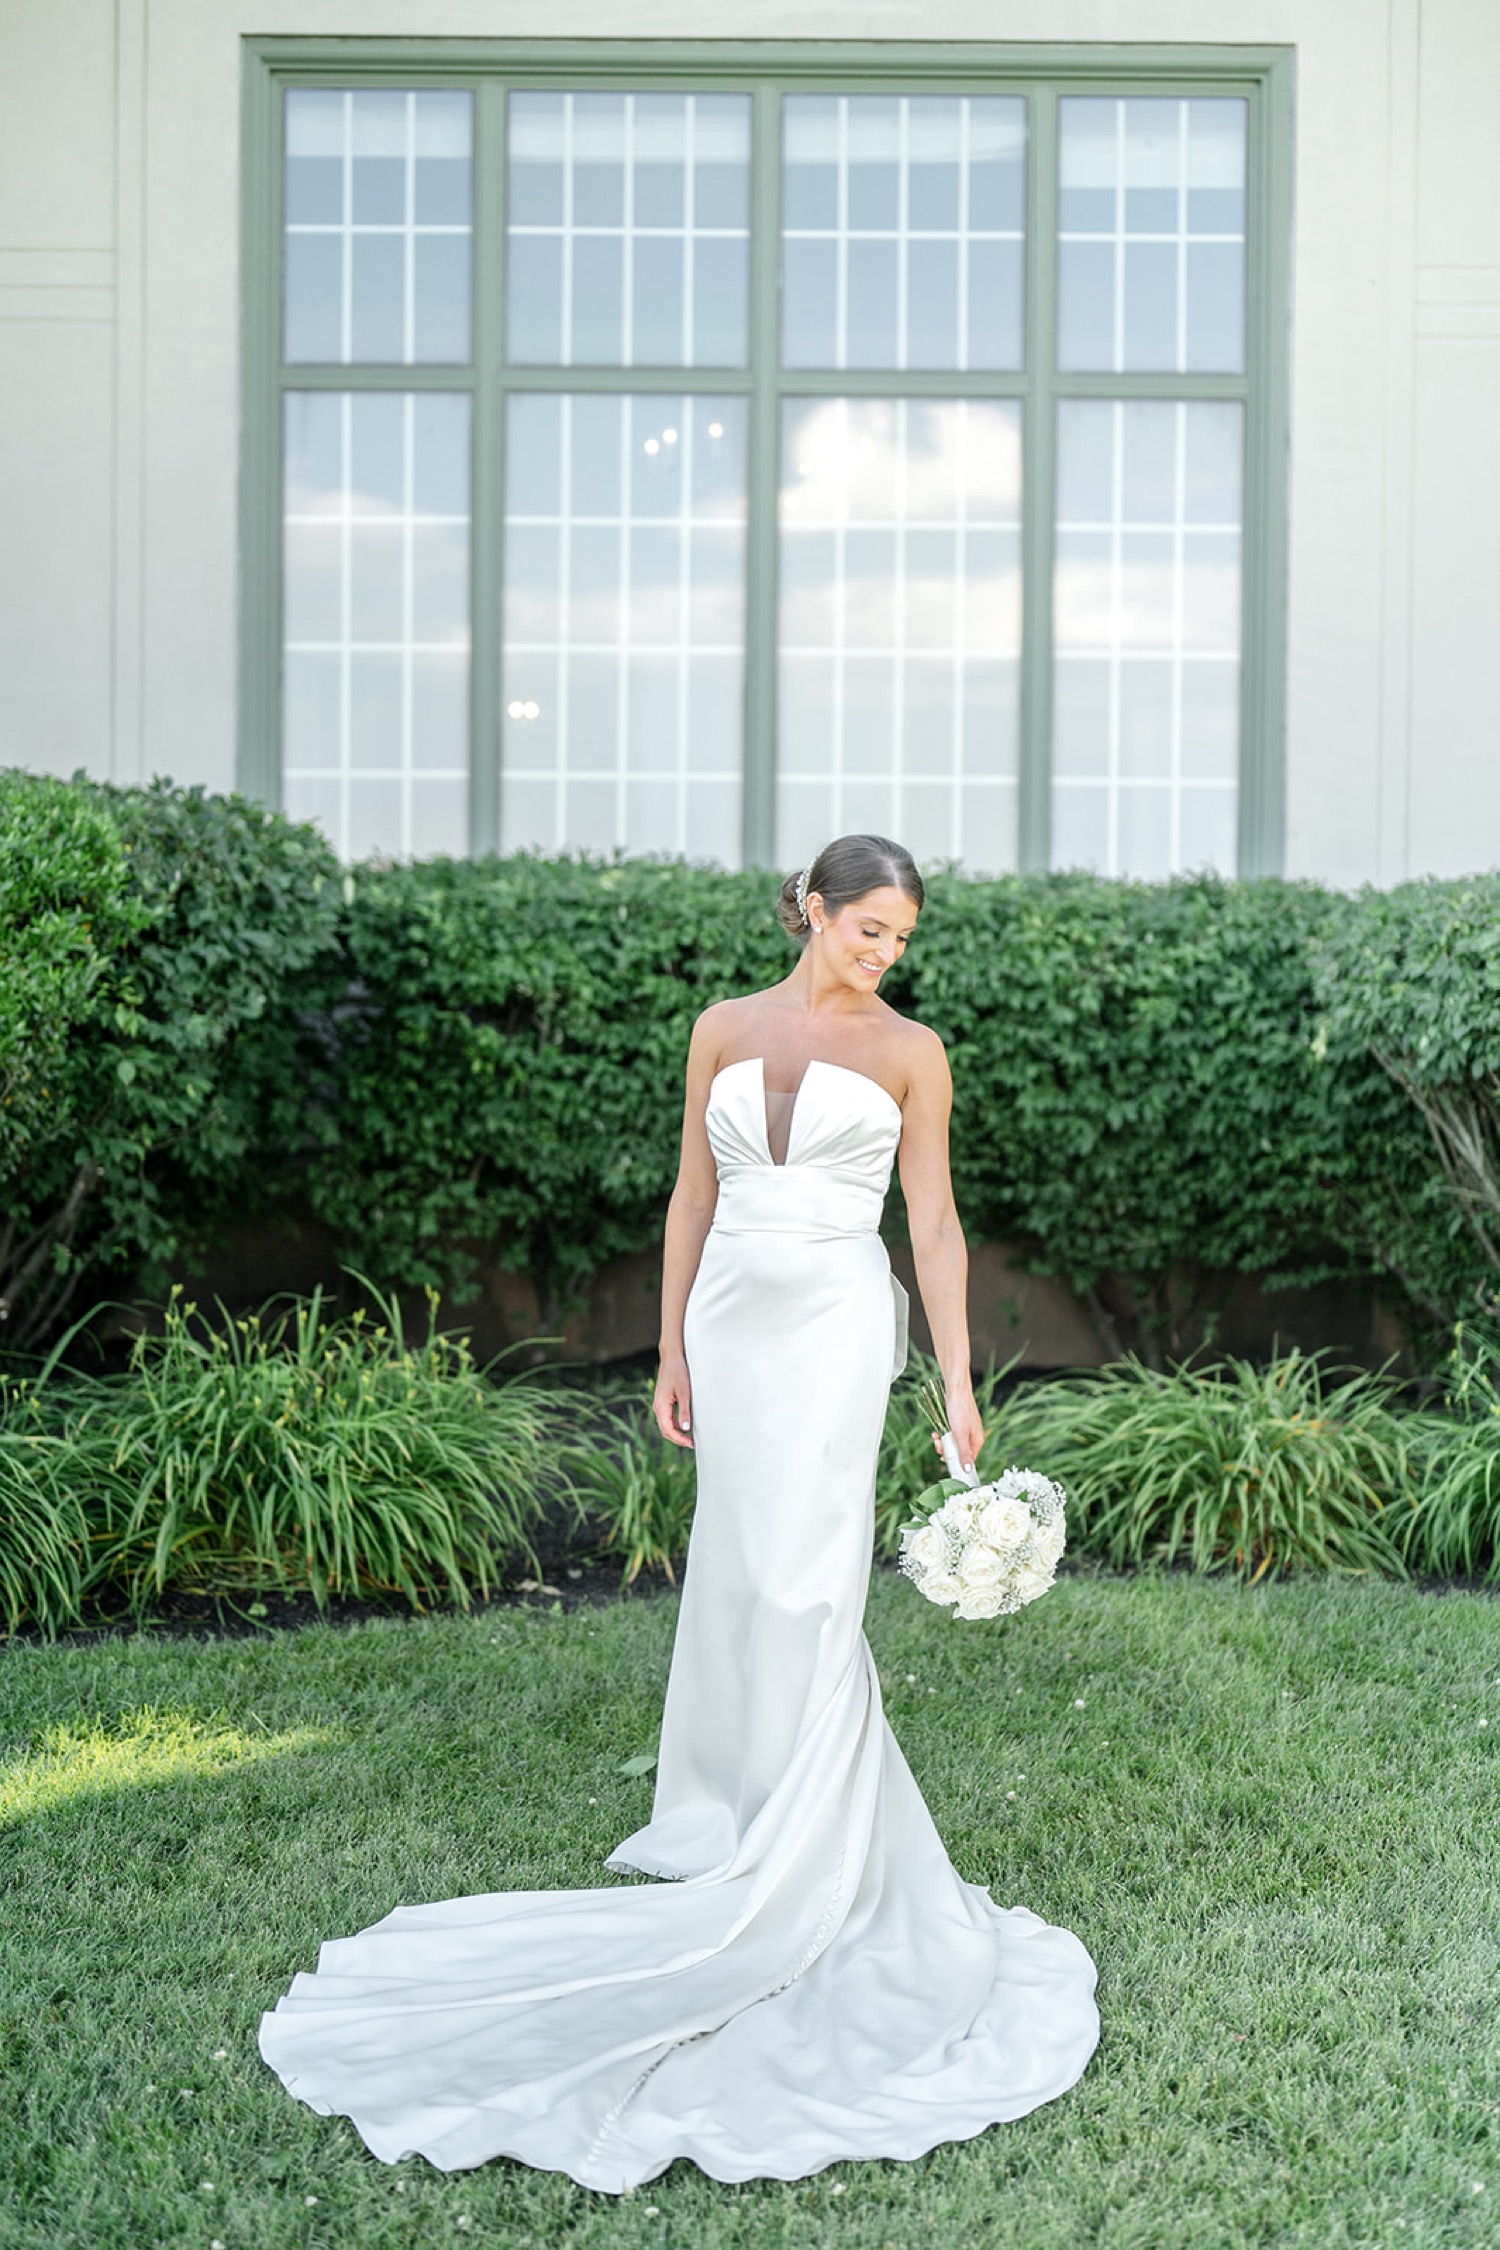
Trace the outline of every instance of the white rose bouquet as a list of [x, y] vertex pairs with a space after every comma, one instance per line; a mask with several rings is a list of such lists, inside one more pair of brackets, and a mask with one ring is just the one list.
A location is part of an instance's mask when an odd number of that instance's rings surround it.
[[[1013, 1466], [995, 1481], [980, 1485], [973, 1473], [946, 1477], [917, 1497], [915, 1519], [902, 1529], [899, 1566], [929, 1600], [952, 1609], [958, 1620], [976, 1620], [1012, 1613], [1038, 1597], [1052, 1584], [1065, 1543], [1065, 1493], [1060, 1486], [1036, 1472]], [[946, 1406], [933, 1384], [922, 1391], [922, 1406], [941, 1438], [946, 1436]], [[950, 1466], [958, 1466], [951, 1438], [943, 1450]]]

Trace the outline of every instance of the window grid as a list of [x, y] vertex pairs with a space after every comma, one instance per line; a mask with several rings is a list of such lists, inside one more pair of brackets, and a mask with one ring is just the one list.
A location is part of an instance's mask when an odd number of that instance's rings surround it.
[[[974, 353], [970, 317], [973, 252], [978, 245], [1016, 244], [1018, 259], [1024, 254], [1024, 227], [974, 227], [971, 216], [974, 108], [1014, 112], [1022, 125], [1021, 152], [1025, 162], [1024, 103], [1013, 97], [958, 98], [954, 103], [957, 208], [952, 226], [913, 226], [910, 215], [913, 154], [912, 96], [897, 97], [895, 111], [895, 186], [897, 200], [893, 226], [854, 221], [851, 211], [851, 172], [856, 158], [851, 129], [860, 95], [842, 95], [836, 98], [834, 117], [835, 210], [831, 227], [783, 221], [776, 252], [783, 265], [783, 291], [794, 287], [786, 256], [789, 244], [833, 244], [834, 340], [826, 362], [800, 343], [784, 358], [785, 367], [803, 370], [825, 366], [841, 372], [869, 368], [905, 370], [948, 366], [959, 372], [998, 372], [1017, 368], [1020, 356], [1009, 351]], [[889, 358], [863, 359], [852, 354], [850, 336], [850, 254], [857, 245], [881, 242], [894, 245], [895, 305]], [[953, 245], [955, 317], [952, 357], [913, 358], [911, 331], [911, 255], [915, 245]], [[794, 164], [798, 121], [789, 112], [785, 128], [783, 163]], [[1020, 309], [1020, 274], [1018, 265], [1015, 293], [1017, 316]]]
[[[543, 639], [505, 631], [507, 778], [525, 808], [519, 818], [507, 811], [505, 843], [559, 848], [574, 836], [573, 792], [608, 786], [613, 799], [613, 838], [592, 836], [591, 843], [617, 840], [642, 848], [702, 851], [706, 834], [723, 841], [725, 804], [731, 796], [736, 817], [743, 777], [740, 734], [727, 738], [721, 762], [693, 758], [694, 691], [713, 705], [703, 677], [705, 663], [733, 665], [743, 685], [744, 636], [725, 641], [693, 632], [693, 534], [726, 533], [744, 554], [743, 473], [737, 503], [715, 512], [700, 487], [698, 454], [703, 438], [743, 454], [738, 399], [626, 395], [617, 400], [619, 508], [603, 512], [576, 508], [573, 469], [576, 409], [598, 402], [564, 394], [558, 401], [558, 512], [507, 512], [507, 534], [539, 530], [557, 533], [556, 632]], [[574, 534], [593, 531], [618, 533], [612, 633], [601, 639], [576, 630], [572, 569]], [[613, 742], [601, 756], [598, 736], [577, 756], [572, 743], [573, 659], [613, 662]], [[652, 593], [642, 551], [646, 537], [666, 530], [674, 540], [670, 635], [638, 632], [637, 610]], [[642, 661], [667, 660], [674, 665], [670, 741], [643, 736], [631, 701]], [[678, 505], [669, 513], [647, 506], [637, 455], [658, 460], [671, 447], [679, 480]], [[522, 689], [549, 681], [557, 713], [550, 760], [527, 759], [526, 732], [543, 715], [540, 701]], [[632, 795], [649, 789], [658, 807], [670, 792], [670, 832], [643, 836]], [[655, 406], [663, 428], [642, 440], [642, 408]], [[539, 825], [535, 807], [543, 793], [550, 801], [547, 825]], [[508, 443], [522, 442], [513, 426]]]
[[[1129, 210], [1131, 155], [1128, 135], [1132, 111], [1149, 105], [1122, 98], [1107, 104], [1086, 96], [1063, 105], [1076, 121], [1084, 110], [1112, 109], [1110, 201], [1110, 225], [1104, 229], [1071, 223], [1064, 211], [1058, 237], [1064, 301], [1059, 347], [1060, 366], [1073, 371], [1152, 371], [1166, 373], [1239, 372], [1244, 366], [1244, 327], [1193, 343], [1188, 312], [1203, 293], [1190, 270], [1192, 250], [1237, 250], [1236, 270], [1243, 309], [1245, 233], [1243, 211], [1238, 229], [1193, 226], [1188, 199], [1195, 186], [1190, 132], [1194, 102], [1186, 98], [1174, 101], [1173, 223], [1169, 229], [1133, 223]], [[1093, 244], [1110, 252], [1111, 337], [1108, 355], [1096, 354], [1068, 316], [1069, 252]], [[1173, 304], [1171, 348], [1165, 351], [1160, 330], [1149, 346], [1129, 336], [1130, 317], [1145, 289], [1130, 276], [1130, 251], [1155, 245], [1173, 253]], [[1067, 168], [1069, 117], [1064, 116], [1061, 162]], [[1244, 134], [1239, 141], [1242, 163], [1246, 152]]]
[[[455, 336], [428, 339], [419, 333], [417, 252], [420, 241], [448, 239], [470, 244], [473, 222], [418, 218], [419, 106], [424, 97], [414, 88], [397, 97], [402, 102], [402, 211], [400, 219], [357, 219], [355, 170], [359, 91], [343, 89], [340, 100], [340, 208], [338, 220], [285, 218], [284, 229], [288, 244], [336, 240], [339, 247], [339, 300], [336, 363], [346, 366], [380, 364], [368, 351], [356, 349], [356, 244], [398, 239], [402, 258], [401, 348], [397, 364], [408, 365], [468, 360], [468, 343]], [[288, 296], [283, 315], [288, 333], [286, 362], [300, 367], [317, 361], [307, 348], [292, 349], [291, 330], [299, 324], [297, 310]], [[466, 298], [452, 313], [456, 328], [467, 332], [471, 311]], [[472, 166], [472, 125], [454, 141]]]
[[[1047, 864], [1051, 690], [1051, 427], [1056, 403], [1068, 397], [1238, 397], [1247, 400], [1247, 526], [1241, 872], [1279, 865], [1281, 787], [1279, 733], [1285, 643], [1279, 605], [1285, 549], [1284, 447], [1290, 53], [1243, 49], [1221, 63], [1207, 50], [1080, 50], [1077, 71], [1056, 50], [1014, 51], [998, 73], [991, 50], [850, 48], [846, 85], [961, 93], [983, 80], [1027, 103], [1028, 197], [1027, 370], [1009, 377], [969, 376], [963, 395], [1026, 398], [1026, 628], [1022, 699], [1021, 863]], [[1119, 101], [1128, 94], [1177, 99], [1238, 95], [1249, 109], [1246, 366], [1239, 378], [1070, 372], [1052, 357], [1060, 237], [1035, 221], [1054, 212], [1056, 191], [1032, 172], [1055, 164], [1059, 102], [1087, 95]], [[395, 60], [412, 86], [454, 86], [454, 67], [421, 43], [341, 43], [324, 51], [319, 80], [312, 40], [247, 40], [245, 167], [247, 482], [242, 522], [244, 635], [241, 771], [246, 786], [275, 800], [279, 765], [274, 658], [264, 654], [277, 612], [263, 601], [278, 540], [273, 485], [257, 478], [256, 464], [275, 460], [275, 397], [282, 386], [334, 385], [335, 366], [289, 365], [267, 385], [261, 344], [281, 292], [277, 240], [265, 230], [281, 180], [282, 91], [298, 85], [348, 86], [370, 70], [386, 85]], [[540, 59], [467, 63], [471, 85], [494, 88], [481, 106], [498, 126], [506, 86], [639, 84], [641, 50], [559, 41]], [[827, 81], [827, 59], [815, 72], [795, 47], [764, 51], [762, 76], [653, 49], [649, 84], [753, 93], [758, 104]], [[771, 856], [770, 709], [758, 684], [749, 693], [755, 734], [745, 747], [746, 857], [762, 863]], [[567, 387], [565, 372], [502, 365], [495, 352], [501, 329], [478, 307], [477, 362], [447, 379], [472, 382], [497, 405], [519, 390]], [[765, 554], [761, 523], [774, 507], [775, 455], [758, 435], [751, 462], [752, 551]], [[769, 372], [771, 399], [837, 390], [832, 381], [774, 372], [757, 340], [750, 382]], [[895, 370], [906, 396], [954, 396], [953, 377]], [[479, 771], [474, 849], [493, 848], [493, 787]], [[494, 662], [496, 621], [476, 618], [479, 667]], [[764, 560], [752, 570], [751, 615], [766, 624]], [[765, 678], [760, 627], [747, 653], [752, 681]], [[482, 223], [493, 232], [500, 210], [493, 187], [485, 193]], [[753, 296], [752, 335], [765, 326], [765, 286]], [[494, 179], [501, 141], [487, 142], [480, 169]], [[757, 127], [757, 176], [766, 175], [768, 142]], [[390, 386], [378, 363], [355, 379]], [[876, 394], [881, 380], [860, 376], [856, 395]], [[752, 189], [759, 227], [768, 209], [763, 192]], [[758, 409], [751, 422], [763, 434], [776, 422]], [[433, 382], [418, 364], [407, 380]]]
[[[638, 197], [638, 163], [649, 160], [653, 120], [642, 121], [639, 94], [622, 92], [618, 122], [619, 202], [616, 214], [579, 216], [578, 171], [587, 151], [579, 129], [578, 94], [565, 91], [549, 97], [560, 105], [555, 122], [532, 110], [518, 110], [512, 90], [510, 135], [513, 182], [541, 158], [547, 124], [552, 121], [559, 153], [560, 205], [554, 217], [507, 216], [507, 246], [557, 244], [559, 303], [555, 351], [543, 349], [527, 299], [527, 276], [508, 275], [513, 333], [523, 338], [513, 357], [516, 366], [683, 367], [744, 364], [744, 329], [728, 351], [705, 351], [698, 336], [697, 265], [703, 246], [747, 244], [748, 219], [726, 224], [699, 217], [697, 168], [713, 159], [713, 121], [692, 91], [681, 96], [677, 122], [659, 115], [653, 122], [659, 148], [672, 148], [681, 171], [682, 215], [672, 220], [641, 218]], [[577, 255], [580, 242], [617, 242], [620, 254], [619, 351], [603, 355], [577, 334]], [[675, 280], [680, 296], [675, 344], [666, 350], [654, 349], [635, 332], [640, 245], [646, 243], [678, 246]], [[748, 175], [748, 112], [737, 120], [744, 144], [739, 163]], [[727, 139], [734, 137], [728, 120], [719, 119], [719, 132]]]
[[[1092, 648], [1063, 624], [1057, 639], [1058, 666], [1098, 666], [1106, 672], [1106, 766], [1102, 776], [1058, 770], [1053, 775], [1054, 800], [1061, 800], [1059, 830], [1070, 841], [1085, 833], [1077, 815], [1087, 813], [1086, 799], [1102, 800], [1105, 817], [1102, 849], [1076, 855], [1106, 874], [1160, 875], [1187, 865], [1208, 865], [1232, 875], [1235, 776], [1186, 770], [1185, 684], [1190, 667], [1229, 669], [1238, 681], [1239, 645], [1210, 649], [1191, 646], [1188, 625], [1189, 536], [1199, 546], [1218, 540], [1237, 567], [1241, 522], [1187, 517], [1189, 402], [1163, 403], [1158, 410], [1173, 414], [1170, 514], [1155, 518], [1131, 512], [1126, 493], [1128, 454], [1125, 401], [1103, 406], [1110, 418], [1110, 507], [1105, 519], [1059, 515], [1059, 573], [1065, 568], [1067, 535], [1108, 539], [1108, 628]], [[1131, 647], [1126, 618], [1127, 541], [1133, 534], [1170, 538], [1170, 630], [1150, 647]], [[1165, 773], [1126, 772], [1124, 733], [1127, 667], [1166, 666], [1169, 674]], [[1167, 820], [1164, 853], [1151, 851], [1150, 826], [1135, 840], [1125, 834], [1124, 814], [1145, 798], [1164, 798]], [[1209, 407], [1209, 413], [1235, 413], [1234, 407]]]
[[[1010, 541], [1010, 570], [1019, 571], [1020, 512], [971, 509], [970, 442], [975, 415], [991, 418], [991, 447], [1019, 434], [1015, 406], [961, 400], [924, 402], [898, 398], [880, 401], [833, 399], [818, 403], [829, 432], [824, 450], [848, 463], [859, 448], [879, 447], [881, 407], [890, 412], [889, 465], [895, 491], [888, 512], [848, 506], [851, 476], [834, 477], [831, 507], [805, 514], [797, 481], [811, 470], [811, 417], [789, 404], [784, 437], [781, 516], [784, 532], [792, 541], [821, 533], [832, 538], [828, 638], [811, 640], [797, 628], [812, 606], [795, 588], [784, 599], [780, 636], [784, 741], [792, 733], [798, 669], [824, 664], [830, 687], [828, 773], [803, 773], [787, 755], [780, 775], [782, 858], [813, 847], [805, 805], [826, 803], [829, 832], [868, 827], [913, 838], [924, 856], [961, 857], [991, 873], [1014, 863], [1016, 790], [1014, 689], [1019, 636], [1002, 628], [1004, 588], [990, 588], [996, 623], [991, 646], [970, 647], [969, 620], [976, 590], [969, 581], [970, 537], [989, 532]], [[849, 636], [849, 536], [884, 533], [892, 537], [890, 756], [885, 766], [850, 756], [850, 666], [877, 661], [869, 643]], [[912, 534], [952, 535], [951, 643], [946, 649], [914, 630], [910, 564]], [[910, 685], [944, 674], [952, 700], [944, 763], [917, 772], [909, 755]], [[928, 434], [952, 440], [952, 506], [923, 509], [913, 503], [914, 411], [928, 422]], [[1006, 712], [991, 711], [993, 734], [973, 741], [969, 725], [969, 689], [981, 686], [987, 664], [1006, 688]]]
[[[457, 533], [467, 556], [468, 515], [418, 508], [416, 491], [417, 395], [400, 398], [402, 458], [400, 504], [384, 513], [358, 505], [354, 473], [354, 392], [336, 396], [339, 424], [337, 484], [323, 490], [336, 506], [285, 509], [287, 536], [336, 532], [337, 541], [337, 613], [335, 634], [289, 633], [284, 643], [289, 736], [301, 660], [322, 659], [336, 666], [337, 725], [335, 758], [289, 755], [284, 771], [289, 807], [320, 819], [346, 857], [355, 847], [460, 852], [466, 843], [469, 766], [420, 758], [415, 701], [416, 669], [422, 659], [468, 672], [467, 640], [421, 635], [416, 614], [416, 536], [422, 528]], [[399, 542], [399, 629], [396, 638], [358, 634], [354, 614], [358, 531], [394, 533]], [[397, 725], [394, 760], [363, 758], [354, 731], [357, 661], [360, 657], [396, 666]], [[360, 786], [388, 805], [386, 834], [371, 836], [367, 805], [355, 801]]]

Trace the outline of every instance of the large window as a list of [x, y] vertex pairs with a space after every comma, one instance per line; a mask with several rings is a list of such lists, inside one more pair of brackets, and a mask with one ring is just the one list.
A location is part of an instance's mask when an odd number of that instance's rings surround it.
[[1275, 54], [1052, 51], [920, 49], [768, 50], [753, 68], [704, 48], [635, 54], [602, 47], [452, 50], [263, 41], [247, 60], [244, 774], [249, 786], [321, 824], [348, 857], [519, 847], [654, 850], [791, 864], [843, 829], [875, 828], [978, 871], [1056, 864], [1152, 877], [1195, 866], [1256, 873], [1279, 863], [1285, 201], [1282, 63]]

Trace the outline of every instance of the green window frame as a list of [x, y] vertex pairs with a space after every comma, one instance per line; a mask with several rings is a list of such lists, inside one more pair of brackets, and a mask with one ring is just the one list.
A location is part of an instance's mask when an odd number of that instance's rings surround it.
[[[823, 396], [1020, 400], [1022, 417], [1022, 573], [1018, 865], [1031, 870], [1050, 865], [1054, 534], [1058, 405], [1071, 399], [1240, 401], [1245, 427], [1238, 869], [1245, 877], [1280, 872], [1283, 858], [1291, 113], [1292, 51], [1276, 47], [695, 42], [248, 39], [243, 42], [241, 640], [238, 779], [246, 793], [275, 804], [280, 789], [280, 547], [282, 394], [289, 389], [471, 392], [473, 400], [470, 850], [493, 851], [500, 841], [501, 581], [505, 412], [512, 392], [745, 393], [749, 419], [743, 854], [746, 864], [771, 864], [775, 848], [777, 492], [783, 400]], [[1024, 358], [1015, 373], [783, 369], [779, 350], [780, 118], [784, 93], [1020, 94], [1027, 102]], [[750, 348], [745, 369], [507, 365], [505, 351], [506, 99], [511, 90], [563, 88], [620, 91], [737, 91], [751, 96]], [[470, 90], [475, 104], [473, 347], [469, 365], [282, 364], [280, 338], [284, 91], [292, 87]], [[1059, 101], [1077, 96], [1242, 96], [1247, 104], [1245, 365], [1239, 374], [1065, 372], [1057, 366]]]

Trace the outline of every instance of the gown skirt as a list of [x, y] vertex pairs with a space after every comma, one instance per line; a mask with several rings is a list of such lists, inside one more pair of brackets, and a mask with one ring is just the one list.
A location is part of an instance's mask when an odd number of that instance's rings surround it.
[[812, 1064], [796, 1099], [785, 1166], [770, 1161], [761, 1065], [732, 1064], [715, 1079], [707, 1121], [720, 1175], [719, 1205], [688, 1304], [686, 1330], [699, 1487], [664, 1712], [652, 1820], [613, 1851], [607, 1868], [670, 1879], [565, 1892], [508, 1892], [398, 1908], [363, 1933], [329, 1942], [261, 2024], [260, 2051], [291, 2092], [318, 2112], [346, 2115], [382, 2161], [419, 2153], [446, 2171], [509, 2156], [615, 2194], [652, 2179], [682, 2156], [719, 2181], [803, 2177], [843, 2158], [909, 2158], [1027, 2112], [1075, 2084], [1098, 2040], [1093, 1962], [1076, 1936], [958, 1876], [885, 1717], [861, 1618], [871, 1563], [875, 1466], [897, 1345], [898, 1303], [877, 1226], [901, 1112], [874, 1081], [831, 1064]]

